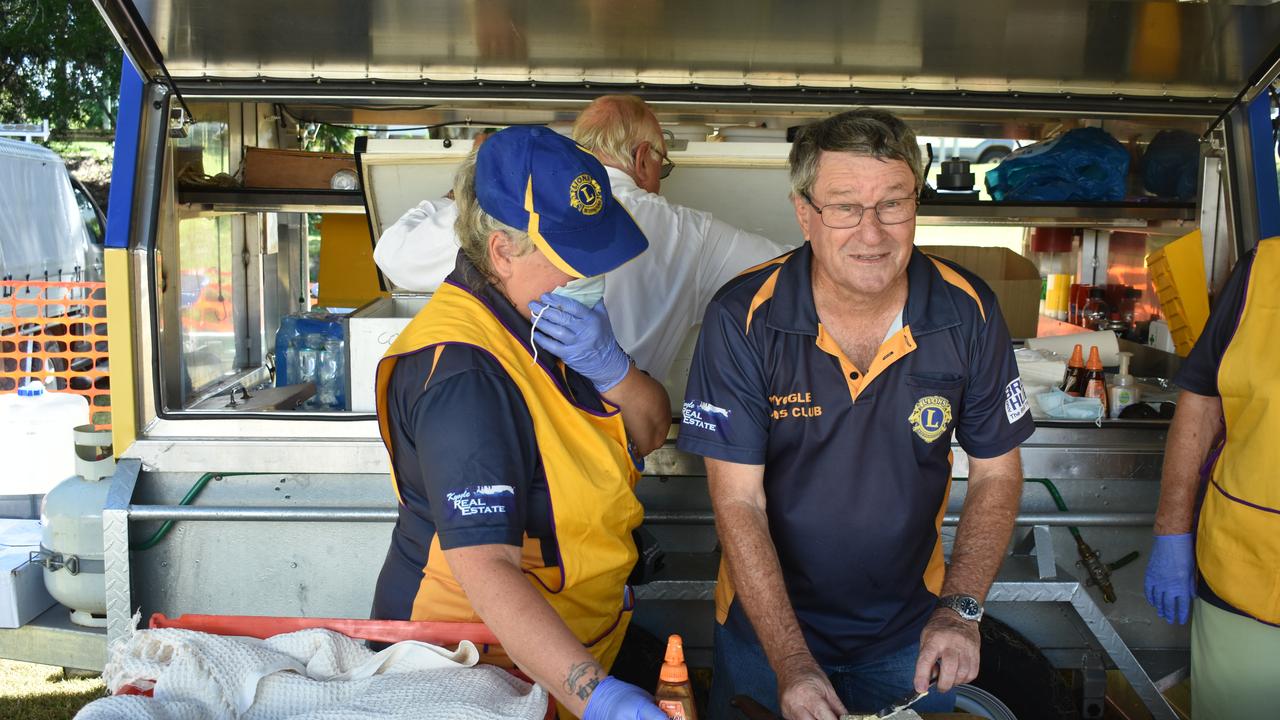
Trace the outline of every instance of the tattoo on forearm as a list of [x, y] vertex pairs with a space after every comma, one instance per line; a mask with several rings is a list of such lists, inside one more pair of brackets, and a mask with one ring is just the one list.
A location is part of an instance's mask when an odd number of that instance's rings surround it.
[[565, 682], [565, 686], [568, 691], [582, 700], [587, 699], [605, 674], [603, 667], [592, 661], [587, 661], [576, 664], [569, 669]]

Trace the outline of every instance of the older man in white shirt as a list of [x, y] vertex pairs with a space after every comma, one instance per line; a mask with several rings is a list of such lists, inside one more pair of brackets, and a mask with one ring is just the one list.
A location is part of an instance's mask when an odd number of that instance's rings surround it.
[[[662, 180], [672, 169], [659, 123], [646, 104], [638, 96], [607, 95], [594, 100], [578, 117], [571, 132], [575, 141], [592, 151], [606, 168], [614, 197], [629, 211], [650, 242], [648, 251], [606, 275], [605, 303], [618, 341], [640, 368], [664, 382], [688, 332], [698, 324], [715, 290], [743, 270], [777, 256], [791, 248], [718, 221], [708, 213], [671, 203], [658, 194]], [[377, 264], [391, 281], [402, 288], [418, 291], [433, 291], [453, 269], [458, 245], [453, 232], [456, 210], [449, 199], [423, 201], [386, 230], [377, 244], [374, 256]]]

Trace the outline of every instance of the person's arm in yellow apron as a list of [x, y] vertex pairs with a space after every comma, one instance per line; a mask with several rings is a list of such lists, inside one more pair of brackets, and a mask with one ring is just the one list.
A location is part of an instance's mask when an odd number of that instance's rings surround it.
[[1144, 595], [1162, 619], [1171, 624], [1185, 624], [1189, 618], [1196, 593], [1196, 577], [1194, 540], [1196, 505], [1201, 482], [1201, 470], [1223, 425], [1222, 398], [1181, 390], [1168, 436], [1162, 472], [1160, 497], [1153, 530], [1154, 538], [1144, 582]]
[[[618, 711], [629, 710], [625, 717], [664, 719], [664, 715], [647, 693], [612, 678], [584, 647], [521, 571], [521, 549], [515, 546], [492, 544], [444, 550], [445, 557], [476, 612], [498, 639], [505, 651], [518, 667], [549, 692], [569, 711], [580, 718], [621, 716]], [[604, 692], [607, 687], [608, 697], [597, 697], [595, 701], [602, 710], [588, 714], [588, 706], [598, 689]]]
[[666, 439], [672, 418], [669, 398], [663, 386], [633, 365], [624, 379], [602, 395], [608, 402], [619, 407], [628, 436], [635, 446], [638, 456], [642, 457], [662, 446]]
[[1172, 535], [1192, 532], [1194, 511], [1200, 482], [1200, 470], [1222, 426], [1222, 406], [1220, 397], [1209, 397], [1184, 390], [1179, 393], [1176, 409], [1167, 440], [1162, 471], [1160, 496], [1154, 527], [1155, 535]]
[[670, 401], [662, 385], [635, 366], [616, 341], [604, 302], [600, 301], [591, 309], [570, 298], [547, 293], [528, 305], [537, 321], [534, 326], [534, 337], [536, 342], [562, 359], [565, 364], [591, 381], [603, 398], [620, 409], [628, 436], [641, 457], [661, 446], [665, 441], [671, 421]]

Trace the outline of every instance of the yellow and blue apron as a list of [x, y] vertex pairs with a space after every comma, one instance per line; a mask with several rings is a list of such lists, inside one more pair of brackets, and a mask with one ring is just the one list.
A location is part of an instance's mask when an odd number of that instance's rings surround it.
[[1280, 377], [1273, 371], [1280, 357], [1280, 243], [1280, 239], [1260, 242], [1254, 259], [1237, 327], [1219, 365], [1217, 380], [1222, 404], [1225, 436], [1210, 473], [1199, 518], [1196, 547], [1197, 567], [1215, 594], [1241, 612], [1268, 623], [1280, 624], [1280, 389]]
[[[629, 455], [622, 417], [617, 408], [605, 403], [606, 413], [595, 412], [575, 405], [542, 365], [534, 364], [530, 350], [506, 328], [480, 300], [462, 288], [446, 282], [402, 332], [379, 363], [377, 374], [377, 410], [381, 437], [392, 455], [387, 394], [395, 364], [402, 357], [442, 343], [468, 345], [488, 353], [500, 364], [521, 393], [530, 414], [549, 491], [559, 558], [558, 567], [544, 564], [539, 540], [525, 536], [521, 566], [525, 575], [597, 661], [608, 670], [615, 659], [631, 615], [631, 594], [625, 583], [638, 557], [631, 532], [642, 523], [643, 511], [633, 492], [639, 474]], [[437, 536], [433, 540], [413, 604], [412, 621], [481, 622], [449, 568]], [[487, 651], [484, 661], [509, 666], [510, 662], [499, 647]]]

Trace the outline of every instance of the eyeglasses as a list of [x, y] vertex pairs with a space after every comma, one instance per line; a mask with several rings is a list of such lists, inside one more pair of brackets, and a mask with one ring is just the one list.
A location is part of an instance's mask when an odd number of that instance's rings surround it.
[[662, 162], [660, 167], [659, 178], [662, 179], [666, 179], [671, 173], [675, 166], [674, 162], [670, 160], [670, 159], [666, 152], [657, 150], [655, 147], [653, 151], [658, 155]]
[[819, 207], [806, 192], [801, 196], [818, 212], [824, 225], [833, 229], [849, 229], [859, 225], [866, 209], [873, 209], [879, 223], [883, 225], [894, 225], [906, 222], [915, 216], [918, 200], [916, 196], [885, 200], [873, 206], [862, 206], [854, 204], [839, 203], [829, 204]]
[[[656, 146], [650, 145], [650, 151], [657, 155], [661, 161], [659, 175], [659, 179], [666, 179], [671, 173], [675, 166], [665, 151], [659, 150]], [[633, 155], [636, 150], [633, 150]]]

